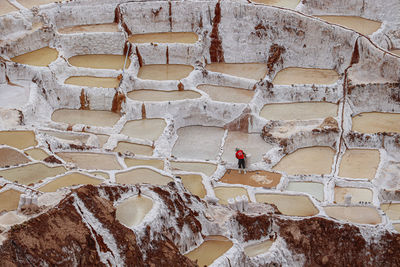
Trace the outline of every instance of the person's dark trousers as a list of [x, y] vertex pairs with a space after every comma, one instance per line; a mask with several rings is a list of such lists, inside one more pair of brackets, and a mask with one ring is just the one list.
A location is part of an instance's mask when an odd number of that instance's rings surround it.
[[245, 160], [243, 159], [238, 159], [238, 168], [240, 169], [241, 168], [245, 169]]

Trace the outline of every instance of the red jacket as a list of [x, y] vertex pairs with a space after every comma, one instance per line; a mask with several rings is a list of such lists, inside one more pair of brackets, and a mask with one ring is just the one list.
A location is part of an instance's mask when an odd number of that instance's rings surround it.
[[236, 152], [236, 158], [239, 159], [244, 159], [245, 157], [245, 155], [243, 151], [241, 150], [240, 150]]

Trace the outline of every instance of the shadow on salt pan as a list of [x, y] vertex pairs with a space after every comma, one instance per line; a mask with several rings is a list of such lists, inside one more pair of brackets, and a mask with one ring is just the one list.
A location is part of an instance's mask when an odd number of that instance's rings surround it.
[[175, 101], [178, 100], [191, 99], [200, 98], [201, 94], [197, 92], [190, 90], [186, 90], [178, 91], [180, 90], [167, 91], [155, 90], [151, 90], [145, 89], [147, 90], [136, 90], [132, 91], [127, 94], [129, 98], [136, 101], [151, 102]]
[[139, 70], [137, 77], [144, 80], [180, 80], [187, 77], [192, 72], [194, 68], [190, 65], [172, 64], [151, 64], [149, 65], [143, 65]]
[[147, 197], [143, 196], [135, 196], [125, 200], [119, 204], [116, 208], [116, 219], [120, 221], [120, 222], [128, 227], [133, 227], [140, 224], [144, 218], [153, 207], [153, 200]]
[[263, 63], [210, 63], [212, 64], [207, 64], [205, 68], [210, 71], [222, 73], [230, 75], [249, 79], [258, 80], [262, 79], [266, 76], [267, 72], [267, 65]]
[[23, 64], [42, 67], [46, 67], [52, 62], [56, 60], [58, 56], [58, 51], [53, 48], [45, 47], [40, 49], [30, 52], [11, 58], [11, 60], [18, 63]]
[[198, 36], [196, 33], [190, 32], [159, 32], [161, 33], [157, 33], [135, 34], [128, 37], [129, 42], [134, 43], [180, 43], [193, 44], [197, 42], [198, 40]]

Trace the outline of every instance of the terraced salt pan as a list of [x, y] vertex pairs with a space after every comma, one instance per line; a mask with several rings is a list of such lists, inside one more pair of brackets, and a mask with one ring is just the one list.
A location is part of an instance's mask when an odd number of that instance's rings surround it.
[[190, 65], [174, 64], [151, 64], [149, 65], [143, 65], [139, 70], [137, 77], [144, 80], [180, 80], [187, 77], [192, 72], [194, 68]]
[[288, 186], [286, 189], [287, 191], [291, 191], [307, 193], [314, 197], [315, 198], [320, 201], [324, 201], [324, 186], [322, 183], [310, 182], [289, 182]]
[[284, 172], [290, 175], [301, 174], [307, 175], [316, 174], [327, 174], [331, 173], [332, 169], [333, 160], [335, 155], [335, 150], [329, 147], [320, 146], [311, 147], [303, 148], [299, 149], [294, 152], [283, 157], [280, 162], [273, 167], [273, 170]]
[[198, 266], [208, 266], [212, 264], [215, 260], [221, 256], [231, 248], [233, 244], [229, 239], [223, 236], [208, 236], [204, 238], [204, 242], [198, 247], [184, 255], [193, 261], [197, 261]]
[[144, 168], [138, 168], [129, 171], [117, 173], [115, 176], [116, 178], [116, 182], [122, 184], [133, 184], [146, 183], [156, 185], [165, 185], [174, 180], [170, 177], [166, 176], [159, 173], [150, 169]]
[[254, 257], [265, 253], [268, 252], [274, 241], [270, 240], [267, 240], [262, 242], [246, 246], [244, 249], [244, 253], [248, 256], [250, 257]]
[[393, 224], [393, 228], [398, 232], [400, 233], [400, 224]]
[[113, 127], [120, 118], [120, 114], [109, 111], [101, 110], [84, 110], [62, 109], [58, 109], [53, 112], [51, 119], [56, 122], [72, 124], [81, 124], [93, 126], [104, 127]]
[[198, 41], [198, 37], [196, 33], [190, 32], [162, 32], [158, 33], [135, 34], [128, 37], [129, 42], [134, 43], [183, 43], [192, 44], [197, 42]]
[[58, 1], [50, 0], [18, 0], [18, 4], [19, 3], [25, 7], [29, 9], [30, 9], [35, 6], [38, 6], [51, 3], [57, 2]]
[[171, 162], [171, 166], [173, 170], [175, 169], [183, 171], [192, 172], [200, 172], [205, 174], [208, 176], [210, 176], [215, 173], [216, 169], [217, 169], [217, 165], [209, 163], [197, 162]]
[[109, 136], [107, 135], [96, 134], [97, 137], [99, 142], [99, 146], [102, 147], [103, 147], [106, 142], [107, 144], [107, 142], [109, 138]]
[[138, 166], [151, 166], [159, 169], [162, 170], [164, 169], [164, 162], [163, 160], [153, 159], [141, 159], [125, 158], [125, 163], [129, 169], [129, 167]]
[[36, 146], [37, 142], [35, 138], [35, 135], [33, 131], [0, 131], [0, 144], [2, 145], [6, 145], [14, 147], [20, 149], [24, 149], [32, 146]]
[[223, 86], [219, 86], [206, 84], [202, 84], [202, 85], [197, 86], [198, 89], [203, 91], [210, 96], [211, 99], [215, 101], [225, 102], [232, 103], [249, 103], [252, 99], [253, 98], [255, 93], [254, 91], [240, 88], [231, 87]]
[[398, 50], [393, 50], [389, 51], [391, 52], [399, 56], [400, 56], [400, 49], [396, 49]]
[[219, 152], [222, 139], [224, 133], [224, 129], [217, 127], [195, 126], [189, 126], [178, 129], [177, 133], [178, 135], [178, 139], [174, 146], [172, 150], [172, 155], [178, 158], [194, 159], [201, 160], [215, 160]]
[[14, 11], [18, 11], [20, 9], [18, 9], [7, 1], [8, 0], [0, 0], [0, 16]]
[[200, 98], [201, 94], [197, 92], [189, 90], [180, 91], [176, 90], [172, 91], [148, 90], [135, 90], [133, 91], [132, 91], [127, 94], [129, 98], [136, 101], [153, 102], [173, 101], [178, 100], [191, 99]]
[[72, 34], [76, 33], [93, 32], [117, 32], [119, 31], [117, 23], [106, 23], [104, 24], [97, 24], [81, 25], [77, 25], [58, 29], [59, 34]]
[[338, 105], [336, 104], [325, 102], [302, 102], [298, 103], [289, 103], [269, 104], [265, 105], [260, 112], [260, 116], [265, 118], [269, 120], [306, 120], [323, 118], [330, 117], [337, 117], [338, 109]]
[[27, 185], [36, 183], [43, 179], [48, 177], [52, 177], [66, 172], [66, 170], [63, 166], [53, 167], [49, 167], [42, 163], [35, 163], [27, 165], [3, 170], [0, 171], [0, 176], [2, 176], [6, 179], [14, 182], [18, 182], [20, 184]]
[[85, 76], [74, 76], [67, 78], [63, 83], [68, 84], [80, 86], [94, 87], [105, 88], [116, 88], [118, 87], [120, 82], [118, 78], [112, 77], [105, 77]]
[[132, 143], [126, 142], [118, 142], [117, 146], [115, 147], [113, 151], [115, 152], [126, 153], [130, 153], [143, 155], [150, 156], [153, 154], [153, 148], [150, 146]]
[[46, 152], [39, 148], [31, 148], [33, 149], [26, 150], [24, 153], [30, 156], [34, 159], [40, 161], [42, 161], [49, 156]]
[[152, 209], [153, 204], [153, 200], [147, 197], [143, 196], [135, 196], [125, 200], [116, 207], [116, 217], [120, 222], [128, 227], [133, 227], [140, 224], [149, 211]]
[[276, 205], [278, 209], [282, 214], [290, 216], [312, 216], [318, 214], [319, 212], [318, 210], [307, 196], [294, 195], [274, 194], [261, 193], [255, 195], [257, 202], [262, 203], [267, 203]]
[[261, 162], [263, 155], [273, 148], [273, 146], [265, 141], [258, 133], [254, 134], [250, 134], [237, 131], [229, 131], [226, 139], [224, 145], [224, 151], [222, 157], [223, 160], [228, 162], [237, 164], [237, 160], [235, 156], [236, 151], [235, 150], [236, 148], [240, 148], [244, 150], [248, 157], [246, 164], [246, 167], [249, 167], [249, 164], [252, 163]]
[[346, 187], [335, 187], [334, 191], [335, 195], [335, 202], [341, 204], [345, 203], [345, 196], [347, 195], [351, 195], [351, 202], [356, 204], [360, 202], [360, 201], [365, 202], [372, 202], [372, 200], [373, 194], [371, 190], [366, 188]]
[[4, 211], [9, 211], [16, 210], [18, 207], [19, 202], [20, 198], [21, 192], [11, 189], [10, 189], [0, 193], [0, 214]]
[[130, 137], [133, 138], [145, 139], [154, 141], [158, 139], [163, 132], [167, 124], [166, 124], [165, 120], [161, 119], [144, 119], [140, 120], [134, 120], [126, 122], [124, 126], [121, 131], [121, 133]]
[[354, 178], [366, 178], [370, 180], [374, 179], [377, 170], [379, 165], [380, 159], [380, 155], [379, 150], [365, 149], [347, 149], [341, 160], [339, 170], [339, 176], [343, 177]]
[[181, 177], [184, 187], [193, 194], [196, 195], [201, 198], [204, 198], [207, 192], [206, 191], [204, 186], [202, 182], [202, 175], [190, 174], [188, 175], [178, 175]]
[[246, 175], [245, 173], [240, 173], [236, 170], [228, 170], [221, 179], [220, 182], [232, 184], [242, 184], [251, 186], [256, 187], [260, 187], [271, 188], [276, 187], [279, 183], [281, 178], [281, 174], [265, 171], [247, 171]]
[[[90, 54], [86, 55], [79, 55], [68, 58], [68, 62], [72, 65], [78, 67], [90, 68], [99, 69], [112, 69], [119, 70], [123, 68], [125, 60], [125, 56], [123, 55], [100, 54]], [[131, 62], [128, 56], [126, 64], [126, 68], [128, 68]]]
[[0, 148], [0, 168], [6, 168], [4, 167], [14, 166], [30, 162], [30, 161], [25, 155], [21, 153], [16, 150], [8, 148]]
[[386, 204], [381, 204], [380, 208], [383, 210], [390, 219], [391, 220], [400, 220], [400, 204], [398, 203], [384, 203]]
[[213, 63], [211, 64], [207, 64], [205, 68], [210, 71], [222, 73], [234, 76], [251, 79], [258, 80], [262, 79], [266, 76], [267, 72], [267, 65], [263, 63]]
[[[8, 83], [0, 84], [0, 108], [17, 108], [25, 106], [28, 101], [29, 101], [30, 95], [31, 90], [30, 89], [31, 81], [17, 80], [13, 80]], [[7, 115], [1, 113], [2, 118], [5, 120]]]
[[294, 67], [290, 67], [281, 70], [276, 74], [272, 82], [273, 84], [278, 85], [306, 84], [331, 84], [335, 83], [339, 79], [339, 75], [335, 70], [329, 69], [305, 68]]
[[393, 132], [400, 133], [400, 114], [398, 113], [369, 112], [364, 112], [366, 113], [361, 113], [357, 115], [352, 118], [352, 131], [355, 131], [363, 133], [368, 133], [373, 134], [371, 133], [386, 132]]
[[249, 199], [249, 197], [248, 193], [246, 189], [242, 187], [227, 187], [221, 186], [219, 187], [215, 187], [214, 190], [216, 196], [219, 200], [219, 203], [227, 205], [228, 203], [228, 199], [233, 198], [237, 198], [235, 197], [240, 196], [244, 195], [248, 197]]
[[91, 170], [89, 169], [111, 170], [115, 170], [122, 169], [115, 156], [116, 155], [96, 153], [76, 152], [60, 152], [55, 154], [64, 160], [64, 161], [76, 164], [78, 168]]
[[250, 2], [256, 3], [268, 5], [280, 7], [294, 9], [296, 8], [300, 1], [301, 0], [253, 0]]
[[340, 25], [348, 28], [358, 32], [365, 35], [370, 35], [375, 32], [380, 28], [382, 23], [378, 21], [371, 20], [360, 17], [352, 16], [327, 16], [323, 15], [325, 16], [314, 16], [319, 18], [328, 22]]
[[370, 207], [354, 206], [350, 207], [334, 206], [329, 207], [323, 207], [327, 215], [338, 220], [350, 222], [354, 223], [367, 224], [377, 224], [381, 223], [381, 218], [376, 209], [377, 208]]
[[44, 47], [44, 48], [39, 49], [11, 58], [12, 61], [22, 64], [31, 65], [35, 66], [46, 67], [52, 62], [56, 60], [58, 56], [58, 52], [56, 49], [48, 47]]
[[86, 175], [79, 173], [72, 173], [65, 175], [58, 178], [50, 182], [43, 186], [38, 189], [39, 190], [43, 192], [54, 192], [61, 188], [68, 187], [75, 185], [84, 185], [88, 184], [97, 185], [104, 181], [101, 181], [103, 180], [93, 178], [87, 175]]

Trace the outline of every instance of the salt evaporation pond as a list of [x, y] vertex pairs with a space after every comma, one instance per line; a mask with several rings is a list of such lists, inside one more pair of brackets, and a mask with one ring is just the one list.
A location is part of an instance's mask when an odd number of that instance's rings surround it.
[[391, 220], [400, 220], [400, 203], [383, 203], [385, 204], [381, 204], [380, 208], [383, 210], [390, 219]]
[[314, 197], [316, 199], [320, 201], [324, 201], [324, 186], [322, 183], [312, 182], [289, 182], [288, 187], [287, 185], [286, 191], [290, 191], [307, 193]]
[[129, 167], [138, 166], [150, 166], [163, 170], [164, 168], [164, 162], [163, 160], [153, 159], [145, 159], [129, 158], [125, 158], [125, 163], [129, 169]]
[[20, 198], [21, 192], [11, 189], [1, 192], [0, 193], [0, 214], [4, 211], [9, 211], [16, 210], [18, 207], [19, 202]]
[[85, 110], [63, 109], [59, 109], [54, 111], [51, 117], [51, 119], [55, 122], [65, 123], [70, 124], [81, 124], [93, 126], [104, 127], [113, 127], [119, 120], [121, 116], [118, 114], [110, 111], [100, 110]]
[[139, 225], [147, 214], [152, 209], [153, 205], [153, 200], [147, 197], [143, 196], [135, 196], [125, 200], [119, 204], [116, 208], [116, 217], [120, 222], [128, 227], [133, 227]]
[[1, 0], [0, 3], [0, 16], [14, 11], [18, 11], [20, 9], [18, 9], [7, 1], [8, 0]]
[[24, 153], [28, 155], [34, 159], [40, 161], [42, 161], [49, 156], [44, 150], [38, 148], [35, 148], [27, 150]]
[[258, 243], [249, 245], [244, 248], [244, 252], [247, 256], [252, 257], [254, 257], [265, 253], [268, 252], [274, 241], [270, 240], [266, 240]]
[[278, 173], [276, 173], [265, 171], [247, 171], [246, 174], [240, 173], [236, 170], [228, 170], [224, 175], [219, 181], [224, 183], [235, 184], [240, 184], [247, 185], [255, 187], [259, 187], [272, 188], [276, 187], [279, 183], [282, 175]]
[[372, 200], [373, 194], [371, 190], [366, 188], [346, 187], [335, 187], [334, 192], [334, 196], [335, 202], [341, 204], [345, 203], [345, 199], [346, 195], [350, 195], [351, 197], [351, 202], [356, 204], [360, 202], [372, 202]]
[[252, 99], [254, 96], [255, 92], [252, 90], [245, 89], [225, 86], [220, 86], [205, 84], [203, 84], [196, 87], [200, 90], [201, 90], [210, 96], [211, 99], [215, 101], [234, 103], [249, 103]]
[[169, 91], [153, 90], [149, 90], [145, 89], [147, 90], [136, 90], [132, 91], [127, 94], [129, 98], [136, 101], [151, 102], [175, 101], [178, 100], [191, 99], [200, 98], [201, 94], [197, 92], [191, 90], [177, 91], [179, 90]]
[[165, 185], [174, 180], [172, 178], [161, 174], [157, 172], [147, 168], [137, 168], [129, 171], [124, 172], [120, 172], [115, 175], [115, 179], [117, 183], [124, 184], [135, 184], [146, 183], [156, 185]]
[[400, 49], [397, 49], [389, 51], [391, 52], [399, 56], [400, 56]]
[[139, 144], [127, 142], [120, 141], [122, 142], [118, 142], [117, 146], [112, 150], [115, 152], [134, 154], [138, 154], [140, 155], [151, 156], [153, 153], [153, 147], [146, 145]]
[[4, 167], [14, 166], [30, 162], [30, 160], [23, 154], [13, 149], [5, 147], [6, 148], [0, 148], [0, 168], [6, 168]]
[[39, 49], [11, 58], [11, 60], [18, 63], [23, 64], [42, 67], [46, 67], [52, 62], [56, 60], [58, 56], [58, 52], [56, 49], [48, 47], [44, 47], [44, 48]]
[[73, 34], [77, 33], [94, 32], [117, 32], [119, 31], [117, 23], [106, 23], [104, 24], [98, 24], [78, 25], [72, 26], [59, 29], [57, 31], [61, 34]]
[[341, 160], [339, 170], [339, 176], [343, 177], [354, 178], [366, 178], [370, 180], [374, 179], [380, 160], [380, 155], [379, 150], [367, 149], [347, 149]]
[[214, 190], [216, 196], [219, 200], [219, 203], [227, 205], [230, 198], [235, 198], [238, 196], [242, 196], [244, 195], [248, 197], [246, 198], [249, 198], [248, 193], [246, 189], [242, 187], [230, 187], [218, 186], [220, 187], [215, 187]]
[[64, 81], [65, 84], [67, 84], [79, 86], [94, 87], [105, 88], [116, 88], [118, 87], [120, 82], [118, 78], [110, 77], [105, 77], [85, 76], [71, 76]]
[[204, 242], [198, 247], [184, 255], [193, 261], [197, 261], [198, 266], [208, 266], [212, 264], [215, 260], [221, 256], [230, 249], [233, 245], [232, 241], [227, 238], [223, 236], [208, 236], [204, 238]]
[[193, 174], [189, 174], [187, 175], [178, 175], [181, 177], [184, 187], [193, 194], [196, 195], [201, 198], [204, 198], [206, 194], [206, 191], [204, 186], [202, 182], [202, 176], [200, 175]]
[[187, 77], [192, 72], [194, 68], [190, 65], [174, 64], [151, 64], [149, 65], [144, 65], [140, 67], [137, 77], [144, 80], [180, 80]]
[[230, 75], [249, 79], [258, 80], [262, 79], [266, 76], [267, 72], [267, 65], [263, 63], [214, 63], [206, 65], [205, 69], [213, 72], [217, 72]]
[[19, 3], [25, 7], [29, 9], [33, 8], [34, 6], [38, 6], [42, 5], [57, 2], [53, 0], [18, 0], [18, 4]]
[[134, 43], [178, 43], [193, 44], [197, 42], [198, 41], [198, 37], [196, 33], [190, 32], [159, 32], [161, 33], [157, 33], [135, 34], [128, 37], [129, 42]]
[[189, 172], [200, 172], [206, 174], [207, 176], [211, 176], [216, 170], [218, 165], [214, 164], [201, 162], [171, 162], [171, 166], [173, 169]]
[[266, 104], [260, 112], [260, 116], [265, 118], [269, 120], [304, 120], [317, 119], [329, 117], [337, 117], [338, 105], [336, 104], [325, 102], [302, 102], [298, 103], [286, 103]]
[[57, 155], [65, 161], [76, 164], [77, 167], [83, 169], [91, 169], [110, 170], [121, 169], [121, 167], [117, 160], [116, 156], [112, 154], [93, 153], [79, 152], [58, 152]]
[[364, 112], [366, 113], [361, 113], [357, 115], [352, 118], [352, 131], [364, 133], [369, 133], [371, 134], [381, 132], [393, 132], [400, 133], [400, 114], [398, 113], [369, 112]]
[[0, 131], [0, 145], [6, 145], [20, 149], [23, 149], [37, 145], [37, 142], [35, 138], [35, 133], [32, 131]]
[[325, 84], [332, 84], [338, 81], [339, 77], [338, 73], [334, 70], [328, 69], [302, 68], [294, 67], [290, 67], [281, 70], [276, 74], [273, 80], [273, 85], [281, 85], [304, 84], [318, 84], [316, 85]]
[[301, 0], [253, 0], [250, 2], [257, 3], [267, 5], [275, 6], [280, 7], [294, 9], [296, 8], [300, 1]]
[[[102, 54], [88, 54], [86, 55], [78, 55], [68, 58], [68, 61], [72, 66], [85, 68], [104, 69], [111, 69], [118, 70], [123, 69], [126, 56], [122, 55]], [[128, 68], [131, 62], [128, 56], [126, 63], [126, 68]]]
[[315, 147], [311, 147], [303, 148], [299, 149], [294, 152], [283, 157], [273, 168], [273, 170], [278, 171], [284, 172], [290, 175], [301, 174], [307, 175], [314, 174], [330, 174], [332, 171], [332, 167], [333, 161], [335, 154], [335, 150], [329, 147], [317, 146]]
[[158, 139], [163, 132], [166, 126], [165, 120], [161, 119], [145, 119], [141, 120], [134, 120], [126, 122], [120, 133], [128, 136], [132, 138], [146, 139], [154, 141]]
[[43, 179], [48, 177], [52, 177], [66, 172], [65, 167], [61, 166], [54, 167], [50, 167], [42, 163], [34, 163], [32, 164], [26, 165], [19, 167], [12, 168], [8, 169], [0, 170], [0, 176], [3, 176], [5, 179], [25, 185], [33, 184], [38, 182]]
[[290, 216], [311, 216], [315, 215], [319, 213], [318, 209], [317, 209], [309, 198], [309, 197], [302, 195], [287, 195], [283, 194], [263, 193], [259, 193], [255, 195], [257, 202], [261, 203], [265, 203], [274, 204], [282, 214]]
[[68, 187], [75, 185], [79, 185], [88, 184], [97, 185], [103, 182], [102, 180], [91, 177], [87, 175], [75, 172], [73, 173], [67, 174], [63, 176], [59, 177], [52, 181], [37, 189], [43, 192], [54, 192], [61, 188]]
[[315, 16], [317, 17], [328, 22], [340, 25], [358, 32], [365, 35], [370, 35], [375, 32], [380, 28], [382, 23], [378, 21], [371, 20], [360, 17], [354, 16], [337, 16], [326, 15], [322, 16]]
[[332, 206], [328, 207], [323, 207], [327, 215], [338, 220], [362, 224], [373, 224], [373, 225], [381, 223], [381, 218], [377, 211], [374, 207], [351, 206], [347, 207], [339, 206]]

